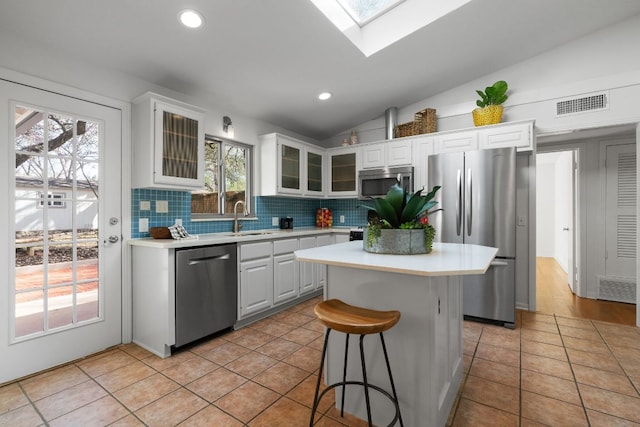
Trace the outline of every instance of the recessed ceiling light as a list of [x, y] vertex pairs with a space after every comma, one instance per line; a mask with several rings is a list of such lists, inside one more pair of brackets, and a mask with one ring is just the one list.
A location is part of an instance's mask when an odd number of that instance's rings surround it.
[[194, 10], [190, 9], [186, 9], [179, 12], [178, 17], [180, 22], [187, 27], [192, 28], [198, 28], [202, 26], [204, 22], [203, 16], [198, 12]]
[[333, 95], [329, 92], [323, 92], [319, 94], [318, 97], [319, 100], [328, 100]]

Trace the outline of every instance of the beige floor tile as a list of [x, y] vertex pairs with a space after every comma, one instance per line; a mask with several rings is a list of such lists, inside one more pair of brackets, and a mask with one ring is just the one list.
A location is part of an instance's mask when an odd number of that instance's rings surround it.
[[195, 354], [200, 355], [207, 353], [212, 350], [222, 345], [228, 341], [223, 336], [217, 337], [213, 339], [208, 340], [198, 344], [195, 346], [190, 348], [190, 351]]
[[326, 328], [323, 323], [318, 320], [319, 319], [315, 319], [310, 322], [302, 326], [302, 328], [311, 330], [319, 333], [322, 335], [324, 335]]
[[215, 348], [208, 352], [201, 354], [201, 356], [219, 365], [224, 365], [250, 352], [250, 350], [245, 347], [236, 344], [232, 342], [227, 342]]
[[573, 380], [573, 375], [568, 362], [565, 362], [554, 359], [527, 353], [522, 353], [522, 369], [526, 369], [545, 374], [569, 380]]
[[522, 352], [527, 353], [534, 354], [551, 358], [563, 361], [568, 361], [567, 356], [566, 349], [562, 346], [554, 345], [541, 342], [533, 341], [522, 340], [521, 346], [522, 348]]
[[109, 427], [146, 427], [143, 423], [132, 414], [130, 414], [125, 417], [120, 419], [114, 423], [110, 424]]
[[640, 350], [640, 336], [636, 337], [625, 336], [621, 335], [605, 335], [605, 340], [609, 346], [619, 346], [628, 347]]
[[242, 356], [226, 365], [225, 368], [237, 373], [247, 378], [252, 378], [277, 363], [279, 362], [275, 359], [257, 352], [252, 352]]
[[225, 413], [218, 408], [212, 405], [210, 405], [193, 415], [183, 422], [179, 424], [179, 427], [241, 427], [244, 425], [240, 421]]
[[305, 345], [309, 343], [322, 336], [322, 333], [301, 327], [293, 330], [283, 335], [281, 338], [294, 342], [301, 345]]
[[577, 328], [589, 329], [590, 330], [594, 328], [593, 322], [590, 320], [576, 318], [561, 316], [556, 315], [556, 321], [559, 326], [562, 325], [569, 326]]
[[232, 339], [234, 343], [253, 350], [269, 342], [274, 340], [276, 337], [273, 335], [262, 332], [255, 330], [250, 330], [250, 332], [242, 336]]
[[224, 368], [220, 368], [212, 372], [187, 385], [187, 388], [208, 401], [213, 402], [247, 382], [247, 379], [239, 375]]
[[576, 427], [588, 426], [583, 407], [579, 406], [526, 391], [522, 391], [522, 417], [551, 426]]
[[505, 348], [516, 351], [520, 351], [520, 339], [518, 335], [518, 337], [498, 334], [486, 334], [483, 332], [479, 342], [484, 344]]
[[574, 381], [560, 378], [524, 369], [521, 372], [522, 379], [521, 386], [523, 391], [527, 391], [548, 397], [560, 400], [581, 406], [581, 402], [577, 387]]
[[567, 354], [569, 355], [569, 359], [572, 364], [577, 364], [594, 368], [622, 374], [623, 371], [617, 359], [611, 354], [607, 354], [597, 353], [573, 349], [567, 349]]
[[635, 423], [631, 421], [623, 419], [599, 412], [593, 410], [587, 409], [586, 411], [591, 427], [640, 427], [640, 423]]
[[633, 397], [609, 391], [583, 384], [578, 384], [579, 389], [585, 406], [587, 408], [638, 423], [640, 423], [640, 397]]
[[206, 401], [187, 390], [181, 388], [136, 411], [135, 414], [147, 425], [151, 427], [158, 426], [169, 426], [176, 425], [190, 417], [208, 405]]
[[454, 417], [452, 425], [456, 427], [465, 427], [469, 426], [480, 427], [494, 427], [498, 426], [505, 427], [518, 427], [518, 416], [480, 403], [463, 398], [461, 399]]
[[278, 338], [256, 349], [256, 351], [278, 360], [281, 360], [286, 357], [303, 347], [301, 345], [284, 339]]
[[555, 315], [536, 312], [522, 311], [521, 315], [523, 324], [525, 324], [528, 322], [542, 322], [547, 323], [556, 324], [556, 320], [554, 316]]
[[28, 405], [13, 409], [7, 412], [0, 414], [0, 426], [15, 427], [36, 427], [45, 425], [42, 419], [31, 405]]
[[166, 358], [161, 358], [157, 356], [153, 355], [149, 357], [142, 360], [142, 362], [150, 366], [158, 371], [161, 371], [184, 362], [192, 358], [196, 357], [196, 354], [189, 351], [180, 351]]
[[64, 415], [49, 422], [50, 427], [88, 426], [105, 426], [129, 415], [129, 411], [111, 396], [106, 396], [100, 399]]
[[219, 365], [199, 356], [192, 357], [194, 358], [189, 359], [182, 363], [173, 366], [162, 371], [162, 373], [176, 382], [182, 385], [184, 385], [196, 380], [210, 372], [219, 368]]
[[135, 411], [168, 394], [176, 390], [181, 386], [162, 374], [157, 373], [144, 379], [114, 393], [114, 397], [119, 400], [122, 404], [130, 410]]
[[156, 373], [156, 371], [147, 365], [139, 361], [135, 361], [135, 362], [106, 373], [106, 374], [96, 377], [95, 380], [108, 391], [113, 393], [114, 392], [130, 385]]
[[248, 424], [252, 427], [270, 427], [274, 426], [289, 427], [296, 427], [308, 425], [311, 413], [310, 409], [286, 397], [282, 397], [272, 405], [265, 410]]
[[62, 391], [44, 398], [36, 402], [35, 405], [43, 417], [48, 421], [52, 420], [92, 402], [97, 400], [107, 395], [106, 391], [93, 381], [89, 380], [82, 383], [66, 389]]
[[574, 374], [577, 382], [631, 396], [640, 397], [634, 387], [631, 383], [627, 376], [589, 367], [582, 366], [577, 364], [573, 366]]
[[520, 383], [520, 370], [518, 367], [494, 362], [476, 357], [473, 361], [469, 373], [474, 376], [497, 382], [512, 387], [519, 387]]
[[585, 340], [580, 338], [566, 337], [566, 336], [561, 338], [566, 348], [572, 348], [576, 350], [587, 351], [593, 353], [608, 354], [612, 353], [604, 342], [600, 342], [589, 340]]
[[577, 328], [571, 326], [563, 325], [559, 325], [560, 332], [563, 337], [570, 337], [577, 338], [599, 342], [604, 342], [599, 332], [594, 328], [593, 329]]
[[472, 362], [473, 358], [474, 357], [466, 354], [463, 354], [463, 371], [465, 374], [469, 372]]
[[315, 349], [321, 351], [323, 350], [324, 342], [324, 336], [322, 335], [317, 338], [311, 342], [307, 344], [307, 346]]
[[477, 346], [476, 357], [488, 360], [495, 362], [518, 367], [520, 366], [520, 352], [484, 344], [481, 343]]
[[[307, 407], [312, 408], [315, 394], [315, 389], [317, 382], [317, 375], [311, 375], [286, 394], [287, 397]], [[326, 393], [320, 401], [318, 408], [318, 413], [324, 413], [335, 404], [335, 393], [333, 390]], [[321, 380], [319, 394], [325, 387], [325, 383]]]
[[514, 387], [510, 387], [503, 384], [491, 381], [471, 375], [469, 375], [466, 380], [462, 394], [462, 397], [491, 407], [517, 415], [520, 413], [519, 402], [519, 389]]
[[472, 356], [474, 355], [478, 345], [478, 341], [464, 339], [463, 342], [463, 354], [464, 354]]
[[464, 328], [463, 329], [463, 338], [466, 340], [472, 341], [477, 343], [479, 340], [481, 335], [482, 329], [478, 328], [470, 328], [466, 327]]
[[215, 406], [230, 414], [245, 423], [247, 423], [263, 411], [278, 399], [280, 395], [258, 384], [249, 381], [215, 402]]
[[307, 347], [302, 347], [302, 348], [283, 359], [283, 361], [297, 367], [302, 369], [308, 372], [316, 372], [319, 368], [321, 357], [321, 351]]
[[134, 363], [137, 359], [123, 351], [118, 349], [92, 357], [77, 364], [81, 369], [93, 378], [100, 376], [124, 366]]
[[554, 333], [536, 330], [530, 329], [522, 329], [522, 340], [532, 341], [555, 345], [558, 346], [562, 346], [563, 344], [559, 333]]
[[16, 382], [0, 388], [0, 414], [2, 414], [9, 411], [20, 407], [29, 404], [29, 401]]
[[35, 401], [91, 379], [76, 366], [70, 365], [53, 370], [36, 376], [20, 382], [25, 392], [31, 400]]
[[555, 322], [551, 323], [537, 320], [528, 320], [523, 322], [522, 329], [528, 329], [557, 334], [558, 334], [558, 327]]
[[250, 325], [251, 328], [274, 336], [279, 337], [287, 333], [296, 328], [296, 326], [271, 319], [273, 318], [268, 318], [260, 321], [254, 324]]
[[287, 393], [299, 384], [310, 375], [308, 372], [298, 368], [282, 362], [279, 363], [269, 368], [252, 379], [253, 381], [262, 385], [283, 395]]
[[306, 324], [315, 319], [315, 317], [305, 315], [296, 313], [290, 313], [282, 318], [281, 321], [288, 324], [295, 326], [301, 326]]
[[631, 326], [608, 323], [604, 322], [594, 321], [594, 325], [602, 335], [606, 337], [610, 335], [626, 336], [633, 338], [640, 339], [640, 328]]
[[152, 353], [144, 349], [133, 343], [125, 344], [119, 347], [121, 350], [134, 357], [140, 360], [150, 357]]

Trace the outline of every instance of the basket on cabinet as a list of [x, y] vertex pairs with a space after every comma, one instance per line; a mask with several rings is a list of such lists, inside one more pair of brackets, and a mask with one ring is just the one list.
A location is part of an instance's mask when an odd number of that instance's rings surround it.
[[435, 132], [436, 130], [436, 110], [434, 109], [428, 108], [415, 113], [413, 121], [406, 123], [400, 124], [394, 127], [394, 137], [398, 138], [403, 137], [416, 135]]

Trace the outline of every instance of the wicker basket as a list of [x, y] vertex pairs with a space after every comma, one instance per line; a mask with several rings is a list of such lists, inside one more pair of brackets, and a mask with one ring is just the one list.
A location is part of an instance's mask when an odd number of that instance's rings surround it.
[[170, 239], [172, 238], [171, 233], [168, 227], [152, 227], [148, 230], [152, 238], [159, 239]]
[[436, 110], [428, 108], [415, 113], [413, 121], [401, 124], [394, 127], [394, 137], [398, 138], [423, 134], [428, 133], [436, 132]]

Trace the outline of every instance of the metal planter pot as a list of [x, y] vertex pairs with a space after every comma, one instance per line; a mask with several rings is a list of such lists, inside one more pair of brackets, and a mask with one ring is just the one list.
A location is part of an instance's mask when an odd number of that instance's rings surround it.
[[380, 229], [365, 227], [363, 235], [363, 247], [365, 251], [373, 253], [406, 255], [417, 254], [423, 254], [431, 252], [431, 241], [427, 241], [424, 229]]

